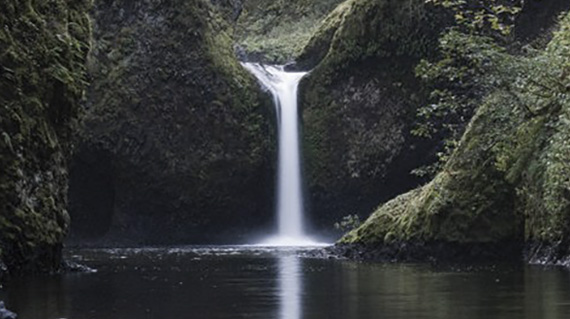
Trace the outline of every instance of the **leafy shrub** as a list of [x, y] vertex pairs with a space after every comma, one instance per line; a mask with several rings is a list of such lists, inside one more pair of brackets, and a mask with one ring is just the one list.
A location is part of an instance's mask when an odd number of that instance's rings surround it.
[[341, 221], [335, 223], [334, 225], [335, 229], [340, 230], [344, 232], [357, 228], [361, 225], [361, 221], [359, 216], [355, 214], [351, 215], [348, 215], [343, 217]]

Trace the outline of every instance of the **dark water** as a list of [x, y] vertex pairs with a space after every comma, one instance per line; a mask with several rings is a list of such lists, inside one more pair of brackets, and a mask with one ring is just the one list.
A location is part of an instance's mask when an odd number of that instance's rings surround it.
[[19, 314], [19, 319], [92, 318], [110, 319], [169, 318], [275, 318], [289, 319], [312, 318], [500, 318], [505, 319], [570, 318], [570, 272], [565, 269], [533, 267], [487, 267], [470, 269], [436, 268], [426, 265], [386, 265], [315, 259], [300, 257], [304, 253], [287, 250], [225, 248], [144, 249], [122, 250], [84, 250], [69, 252], [72, 259], [98, 269], [96, 273], [27, 278], [10, 281], [0, 292], [0, 300], [5, 300], [9, 308]]

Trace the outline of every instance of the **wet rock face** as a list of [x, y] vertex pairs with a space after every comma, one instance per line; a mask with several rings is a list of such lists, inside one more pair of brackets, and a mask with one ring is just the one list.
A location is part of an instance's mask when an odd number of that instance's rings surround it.
[[273, 134], [269, 123], [274, 119], [270, 97], [263, 94], [254, 80], [239, 64], [233, 53], [230, 24], [223, 13], [208, 1], [196, 0], [182, 2], [165, 0], [148, 2], [98, 1], [94, 11], [94, 48], [89, 69], [93, 80], [88, 96], [88, 113], [84, 122], [72, 168], [70, 191], [70, 210], [73, 223], [73, 239], [90, 241], [104, 236], [113, 242], [151, 243], [199, 243], [220, 241], [222, 231], [233, 231], [228, 242], [238, 242], [257, 226], [264, 226], [271, 219], [273, 186]]
[[90, 22], [87, 14], [91, 1], [34, 1], [24, 5], [19, 1], [6, 0], [0, 3], [0, 124], [0, 261], [0, 273], [5, 269], [11, 273], [30, 272], [49, 272], [59, 269], [61, 245], [69, 224], [69, 218], [66, 208], [67, 201], [66, 192], [68, 180], [67, 162], [71, 150], [73, 129], [80, 112], [79, 102], [85, 91], [85, 63], [90, 44]]
[[[306, 103], [304, 111], [305, 155], [307, 159], [306, 168], [312, 207], [313, 220], [324, 227], [329, 226], [335, 221], [346, 215], [370, 211], [381, 201], [396, 195], [404, 189], [414, 186], [420, 181], [408, 173], [421, 163], [431, 160], [433, 144], [413, 137], [408, 133], [414, 120], [414, 104], [409, 100], [415, 93], [408, 91], [415, 85], [420, 86], [412, 75], [396, 77], [389, 69], [378, 66], [375, 61], [368, 61], [347, 72], [345, 80], [328, 85], [330, 104]], [[306, 90], [314, 90], [309, 78]], [[404, 86], [401, 81], [408, 81]]]
[[303, 111], [307, 181], [313, 219], [318, 225], [329, 226], [342, 216], [353, 214], [364, 216], [381, 202], [417, 185], [422, 181], [409, 174], [411, 170], [434, 159], [433, 150], [438, 141], [417, 140], [409, 133], [414, 124], [416, 108], [426, 103], [426, 95], [414, 73], [414, 69], [420, 59], [434, 54], [437, 49], [437, 35], [443, 26], [432, 23], [445, 21], [439, 11], [424, 5], [424, 1], [411, 0], [402, 2], [390, 1], [347, 1], [340, 5], [329, 15], [301, 53], [297, 67], [314, 69], [301, 84], [300, 100]]

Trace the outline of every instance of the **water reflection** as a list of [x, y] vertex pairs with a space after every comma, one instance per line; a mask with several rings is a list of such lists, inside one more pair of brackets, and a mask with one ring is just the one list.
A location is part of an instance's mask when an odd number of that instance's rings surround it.
[[70, 314], [70, 299], [66, 293], [66, 281], [64, 277], [60, 276], [48, 277], [35, 280], [22, 279], [18, 278], [12, 281], [10, 285], [12, 288], [9, 295], [2, 296], [2, 292], [0, 289], [0, 299], [6, 302], [9, 309], [18, 313], [18, 319], [35, 318], [60, 318], [56, 315], [66, 315]]
[[293, 255], [279, 257], [279, 272], [280, 306], [280, 319], [300, 319], [302, 306], [301, 301], [302, 281], [300, 269], [300, 261], [298, 257]]
[[387, 265], [304, 258], [291, 249], [205, 247], [197, 249], [114, 250], [79, 251], [74, 259], [100, 270], [94, 274], [73, 274], [51, 277], [30, 277], [13, 280], [0, 289], [0, 299], [5, 301], [8, 308], [20, 315], [17, 319], [58, 318], [91, 319], [200, 318], [231, 319], [239, 318], [258, 319], [276, 318], [281, 319], [325, 318], [442, 319], [565, 319], [570, 318], [570, 272], [564, 269], [521, 266], [501, 268], [438, 269], [425, 265]]

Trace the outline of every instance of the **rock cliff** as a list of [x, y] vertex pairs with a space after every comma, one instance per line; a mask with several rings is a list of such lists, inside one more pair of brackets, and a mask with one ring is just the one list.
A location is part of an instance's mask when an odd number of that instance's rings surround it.
[[78, 149], [72, 163], [70, 204], [75, 240], [91, 240], [103, 237], [112, 242], [143, 244], [214, 242], [223, 241], [221, 231], [228, 231], [227, 241], [235, 243], [245, 239], [253, 230], [254, 226], [266, 226], [272, 219], [274, 148], [274, 134], [271, 126], [274, 116], [270, 97], [262, 92], [253, 78], [242, 68], [234, 54], [232, 40], [234, 3], [221, 1], [214, 4], [204, 0], [178, 1], [117, 1], [97, 1], [94, 10], [94, 46], [89, 65], [92, 82], [88, 96], [87, 113], [79, 136]]
[[90, 45], [91, 23], [87, 13], [91, 5], [90, 1], [19, 1], [8, 0], [0, 2], [0, 95], [0, 273], [6, 270], [12, 273], [27, 272], [47, 272], [59, 270], [62, 244], [69, 225], [69, 216], [67, 210], [68, 161], [71, 151], [73, 131], [81, 109], [79, 104], [84, 94], [87, 81], [85, 64]]

